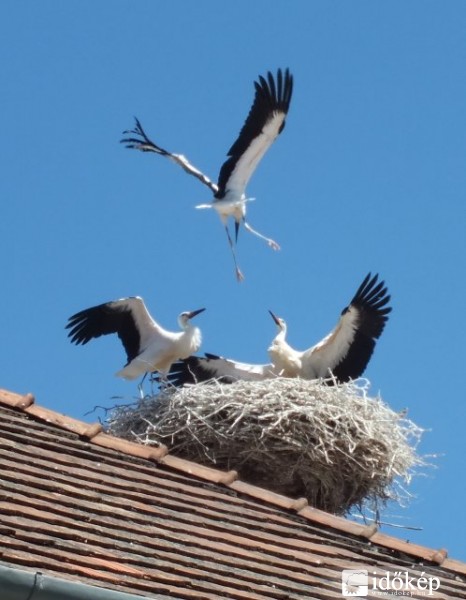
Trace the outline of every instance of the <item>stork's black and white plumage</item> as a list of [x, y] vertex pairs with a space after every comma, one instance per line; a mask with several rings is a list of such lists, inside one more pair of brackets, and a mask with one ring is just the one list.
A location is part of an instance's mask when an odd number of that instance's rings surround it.
[[383, 281], [378, 282], [378, 277], [368, 274], [347, 307], [342, 312], [339, 322], [334, 330], [316, 345], [303, 352], [293, 349], [286, 341], [286, 322], [271, 313], [279, 331], [268, 350], [272, 362], [267, 364], [247, 364], [206, 353], [204, 357], [191, 356], [172, 365], [168, 378], [173, 385], [178, 386], [216, 380], [225, 383], [232, 383], [239, 380], [254, 381], [280, 376], [308, 379], [324, 378], [328, 383], [349, 381], [362, 375], [373, 353], [376, 341], [381, 335], [391, 309], [387, 305], [390, 299]]
[[279, 331], [268, 350], [271, 359], [276, 368], [282, 376], [291, 377], [299, 376], [305, 379], [327, 378], [333, 376], [337, 381], [342, 382], [357, 378], [362, 375], [373, 353], [376, 341], [382, 333], [389, 314], [392, 309], [387, 306], [390, 299], [383, 281], [378, 282], [378, 274], [373, 276], [369, 273], [362, 282], [348, 306], [343, 309], [340, 319], [334, 330], [318, 343], [305, 351], [296, 351], [286, 341], [287, 326], [285, 321], [271, 313]]
[[258, 381], [275, 377], [279, 375], [278, 371], [273, 364], [253, 364], [245, 363], [208, 353], [204, 357], [192, 356], [175, 362], [172, 366], [168, 375], [168, 379], [171, 384], [177, 387], [187, 384], [194, 384], [209, 381], [215, 381], [228, 384], [238, 381]]
[[190, 320], [205, 309], [181, 313], [177, 319], [182, 331], [173, 332], [163, 329], [150, 315], [141, 297], [131, 297], [109, 302], [83, 310], [70, 317], [66, 328], [70, 329], [69, 336], [74, 344], [86, 344], [92, 339], [104, 335], [117, 333], [127, 354], [127, 364], [115, 375], [131, 380], [148, 372], [159, 371], [163, 379], [169, 371], [172, 363], [179, 359], [185, 358], [198, 350], [201, 344], [201, 331], [191, 324]]
[[285, 126], [285, 119], [289, 109], [293, 87], [293, 78], [288, 69], [283, 73], [279, 68], [275, 79], [270, 71], [266, 77], [260, 76], [255, 83], [255, 96], [251, 109], [238, 137], [228, 152], [228, 158], [221, 167], [217, 184], [212, 181], [188, 161], [183, 155], [171, 153], [152, 142], [148, 137], [137, 118], [135, 129], [123, 132], [139, 137], [127, 137], [121, 140], [127, 147], [147, 152], [153, 152], [169, 158], [179, 165], [188, 173], [194, 176], [209, 188], [214, 196], [212, 203], [199, 205], [195, 208], [215, 208], [225, 228], [232, 253], [238, 280], [244, 279], [238, 266], [233, 241], [228, 228], [228, 218], [232, 217], [235, 222], [235, 243], [241, 222], [247, 230], [264, 240], [274, 249], [279, 249], [278, 244], [252, 228], [246, 220], [246, 202], [252, 199], [246, 197], [245, 190], [248, 182], [261, 159]]

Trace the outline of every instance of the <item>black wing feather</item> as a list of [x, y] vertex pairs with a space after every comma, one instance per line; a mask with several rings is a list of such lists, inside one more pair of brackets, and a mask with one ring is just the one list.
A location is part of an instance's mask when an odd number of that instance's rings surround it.
[[360, 377], [364, 371], [373, 353], [376, 341], [382, 333], [392, 308], [387, 305], [391, 299], [384, 281], [378, 282], [378, 273], [373, 276], [369, 273], [359, 287], [349, 306], [343, 310], [342, 314], [346, 313], [351, 306], [358, 310], [358, 321], [354, 339], [346, 355], [332, 371], [338, 381], [343, 382]]
[[80, 311], [69, 318], [66, 329], [70, 329], [68, 335], [71, 339], [71, 343], [86, 345], [91, 339], [110, 334], [117, 333], [125, 349], [128, 363], [140, 353], [140, 334], [136, 326], [131, 310], [124, 305], [119, 305], [115, 302], [109, 302]]
[[136, 127], [132, 130], [125, 130], [123, 134], [133, 134], [140, 137], [130, 137], [121, 139], [119, 143], [124, 143], [126, 148], [135, 149], [145, 152], [152, 152], [169, 158], [180, 166], [189, 174], [194, 176], [210, 189], [215, 196], [218, 190], [217, 185], [213, 182], [193, 165], [183, 155], [172, 153], [154, 143], [146, 134], [139, 120], [135, 117]]
[[140, 137], [130, 137], [121, 139], [119, 142], [125, 144], [125, 147], [131, 149], [137, 149], [143, 152], [154, 152], [170, 158], [171, 153], [157, 145], [148, 137], [137, 117], [134, 117], [136, 125], [134, 129], [130, 130], [125, 130], [123, 134], [133, 134]]
[[221, 360], [222, 357], [209, 353], [205, 353], [205, 357], [189, 356], [188, 358], [177, 361], [173, 363], [167, 376], [169, 383], [176, 387], [181, 387], [186, 384], [195, 384], [204, 382], [214, 380], [220, 383], [231, 384], [237, 380], [229, 376], [218, 376], [217, 370], [213, 367], [208, 366], [211, 360]]
[[[287, 114], [289, 109], [293, 87], [293, 78], [287, 68], [283, 77], [282, 69], [278, 69], [277, 76], [277, 86], [271, 71], [267, 75], [267, 81], [263, 76], [259, 76], [259, 81], [254, 82], [256, 92], [253, 104], [238, 137], [231, 147], [227, 154], [228, 158], [224, 163], [221, 168], [218, 180], [218, 191], [215, 198], [222, 198], [225, 193], [226, 184], [235, 165], [239, 158], [248, 148], [252, 140], [258, 136], [273, 112], [281, 111]], [[279, 130], [283, 131], [285, 120]]]

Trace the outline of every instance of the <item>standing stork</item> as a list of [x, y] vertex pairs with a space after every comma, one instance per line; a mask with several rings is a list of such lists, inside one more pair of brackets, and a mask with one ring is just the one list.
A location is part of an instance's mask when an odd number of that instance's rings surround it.
[[335, 329], [318, 343], [305, 351], [296, 351], [286, 341], [287, 326], [286, 322], [269, 311], [278, 328], [278, 333], [268, 350], [271, 360], [282, 376], [291, 377], [298, 376], [307, 379], [325, 378], [333, 376], [338, 382], [345, 382], [351, 379], [355, 379], [362, 375], [373, 353], [377, 340], [383, 332], [391, 307], [387, 307], [390, 297], [383, 281], [378, 282], [378, 274], [373, 276], [369, 273], [362, 282], [348, 306], [343, 309], [340, 319]]
[[[212, 208], [216, 210], [225, 229], [232, 254], [238, 282], [244, 278], [238, 266], [235, 249], [241, 222], [247, 230], [265, 241], [276, 251], [280, 246], [273, 240], [253, 229], [246, 219], [246, 203], [253, 199], [246, 196], [245, 191], [248, 182], [261, 159], [285, 127], [285, 119], [289, 109], [293, 88], [293, 78], [288, 69], [283, 73], [279, 68], [275, 79], [270, 71], [266, 77], [261, 76], [254, 82], [255, 96], [251, 109], [238, 137], [228, 152], [228, 157], [221, 167], [217, 184], [192, 165], [185, 156], [167, 151], [150, 140], [137, 117], [135, 129], [123, 131], [139, 137], [126, 137], [120, 141], [128, 147], [145, 152], [152, 152], [169, 158], [182, 167], [185, 171], [198, 179], [210, 189], [214, 196], [212, 203], [197, 205], [199, 209]], [[235, 221], [235, 245], [229, 231], [228, 224], [229, 216]]]
[[127, 363], [116, 375], [126, 379], [132, 380], [148, 372], [159, 371], [164, 381], [173, 361], [187, 357], [198, 350], [201, 344], [201, 331], [190, 323], [191, 319], [205, 310], [205, 308], [179, 314], [178, 322], [182, 332], [172, 332], [164, 329], [152, 318], [141, 297], [128, 297], [89, 308], [79, 312], [70, 317], [66, 326], [70, 331], [68, 335], [75, 344], [85, 344], [94, 338], [115, 333], [119, 336], [127, 355]]

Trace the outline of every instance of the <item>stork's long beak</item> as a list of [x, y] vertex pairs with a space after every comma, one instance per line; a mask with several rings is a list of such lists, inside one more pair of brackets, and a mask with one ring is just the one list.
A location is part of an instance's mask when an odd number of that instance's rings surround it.
[[206, 310], [205, 308], [200, 308], [202, 309], [195, 310], [188, 313], [188, 319], [192, 319], [192, 318]]
[[277, 326], [280, 326], [280, 322], [277, 316], [270, 310], [269, 311], [270, 314]]

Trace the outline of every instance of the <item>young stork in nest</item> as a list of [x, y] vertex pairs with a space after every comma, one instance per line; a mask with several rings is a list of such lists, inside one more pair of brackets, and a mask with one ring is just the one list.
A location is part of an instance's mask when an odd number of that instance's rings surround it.
[[278, 328], [278, 333], [268, 350], [270, 358], [282, 377], [301, 377], [305, 379], [327, 378], [333, 376], [337, 381], [342, 382], [357, 378], [362, 375], [372, 355], [377, 340], [381, 334], [392, 308], [386, 306], [390, 299], [383, 281], [379, 282], [377, 273], [372, 278], [370, 272], [362, 282], [348, 306], [343, 309], [340, 319], [335, 329], [318, 343], [304, 351], [295, 350], [286, 341], [287, 327], [286, 322], [269, 311]]
[[75, 344], [85, 344], [94, 338], [115, 333], [119, 336], [127, 355], [127, 364], [115, 374], [130, 381], [149, 372], [158, 371], [161, 375], [160, 379], [164, 382], [172, 364], [177, 360], [185, 358], [198, 350], [201, 344], [201, 331], [190, 323], [191, 319], [206, 309], [201, 309], [181, 313], [177, 319], [182, 332], [172, 332], [164, 329], [152, 318], [141, 297], [131, 297], [109, 302], [83, 310], [70, 317], [66, 328], [71, 330], [68, 335]]
[[213, 354], [209, 353], [205, 353], [204, 357], [190, 356], [182, 360], [177, 361], [173, 364], [167, 377], [169, 383], [176, 387], [180, 387], [187, 384], [194, 384], [211, 381], [216, 381], [220, 383], [230, 384], [239, 381], [260, 381], [279, 376], [279, 373], [273, 364], [253, 364], [245, 363]]
[[[199, 205], [195, 208], [212, 208], [216, 210], [225, 229], [232, 254], [238, 282], [244, 278], [238, 266], [235, 250], [240, 225], [242, 222], [246, 230], [266, 241], [274, 250], [279, 250], [279, 245], [273, 240], [256, 231], [246, 220], [246, 203], [253, 199], [246, 196], [245, 191], [247, 184], [258, 164], [285, 126], [285, 119], [289, 109], [293, 88], [293, 78], [288, 69], [283, 73], [279, 68], [275, 79], [270, 71], [266, 77], [261, 76], [254, 82], [255, 96], [251, 109], [238, 137], [228, 152], [228, 157], [221, 167], [217, 183], [213, 182], [189, 162], [185, 156], [167, 151], [150, 140], [137, 118], [135, 128], [124, 132], [138, 137], [126, 137], [120, 141], [128, 147], [145, 152], [152, 152], [169, 158], [179, 165], [188, 173], [194, 176], [210, 189], [214, 197], [212, 203]], [[231, 216], [235, 221], [235, 243], [233, 241], [228, 228], [228, 220]]]

